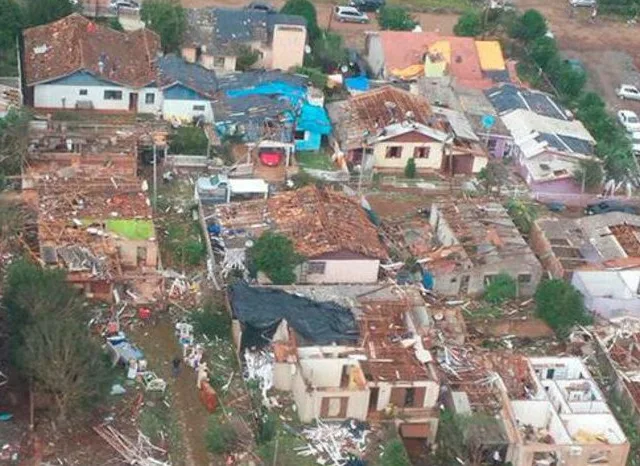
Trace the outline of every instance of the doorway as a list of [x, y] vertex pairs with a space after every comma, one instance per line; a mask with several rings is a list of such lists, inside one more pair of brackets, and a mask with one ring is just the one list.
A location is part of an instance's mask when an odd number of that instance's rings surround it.
[[370, 412], [378, 410], [377, 409], [379, 394], [379, 388], [377, 387], [371, 387], [370, 390], [369, 408], [368, 409]]
[[129, 94], [129, 111], [136, 112], [138, 107], [138, 93], [133, 93], [133, 92]]

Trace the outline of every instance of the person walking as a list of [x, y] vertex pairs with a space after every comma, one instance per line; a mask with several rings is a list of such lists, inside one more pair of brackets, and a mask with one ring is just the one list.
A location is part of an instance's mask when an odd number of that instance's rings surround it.
[[182, 360], [178, 357], [175, 357], [172, 362], [172, 374], [175, 379], [179, 374], [181, 361]]

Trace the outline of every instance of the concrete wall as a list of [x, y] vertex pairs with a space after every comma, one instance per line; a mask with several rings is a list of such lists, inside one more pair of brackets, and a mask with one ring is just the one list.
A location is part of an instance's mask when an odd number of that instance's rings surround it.
[[[214, 122], [214, 117], [212, 107], [210, 102], [206, 100], [188, 100], [164, 99], [162, 107], [164, 118], [167, 119], [174, 117], [187, 120], [191, 120], [195, 117], [203, 115], [206, 122]], [[194, 106], [204, 106], [204, 110], [194, 110]]]
[[410, 388], [425, 387], [426, 390], [424, 400], [421, 408], [432, 408], [436, 406], [440, 387], [438, 383], [434, 381], [419, 381], [412, 383], [386, 383], [380, 382], [368, 385], [371, 387], [377, 386], [379, 388], [378, 401], [376, 408], [377, 411], [383, 411], [390, 403], [392, 388]]
[[473, 173], [479, 173], [482, 169], [486, 167], [488, 163], [488, 158], [486, 157], [474, 157], [474, 160], [472, 170]]
[[[426, 170], [439, 171], [442, 165], [443, 145], [438, 142], [423, 143], [403, 142], [386, 141], [375, 144], [373, 151], [374, 161], [374, 167], [381, 169], [404, 169], [408, 160], [414, 156], [414, 149], [418, 147], [430, 147], [430, 152], [428, 158], [415, 158], [415, 165], [418, 170]], [[397, 158], [386, 158], [387, 147], [402, 147], [401, 157]]]
[[544, 233], [540, 228], [537, 223], [534, 223], [529, 234], [529, 243], [535, 254], [539, 257], [547, 271], [550, 272], [553, 277], [562, 279], [565, 278], [565, 271], [562, 265], [553, 252], [551, 246]]
[[[640, 296], [635, 292], [638, 288], [638, 278], [640, 275], [640, 271], [635, 270], [622, 272], [620, 271], [577, 271], [573, 273], [571, 283], [584, 297], [585, 306], [589, 310], [598, 314], [603, 317], [608, 319], [618, 317], [624, 315], [629, 315], [640, 317]], [[598, 280], [611, 285], [610, 290], [607, 290], [608, 296], [595, 295], [583, 279], [583, 274], [597, 274]], [[625, 273], [627, 280], [623, 280], [621, 275]]]
[[312, 262], [325, 262], [325, 270], [323, 274], [319, 274], [301, 273], [300, 267], [306, 267], [306, 263], [299, 267], [297, 273], [300, 278], [299, 282], [312, 284], [355, 283], [377, 283], [379, 266], [380, 261], [376, 259], [335, 259], [333, 260], [320, 260]]
[[280, 25], [276, 25], [274, 29], [272, 44], [271, 68], [286, 71], [294, 67], [302, 66], [303, 62], [305, 45], [306, 45], [306, 28], [302, 26]]
[[[129, 111], [129, 94], [138, 93], [138, 102], [137, 111], [145, 113], [155, 113], [160, 106], [161, 99], [157, 88], [150, 88], [132, 89], [115, 85], [111, 86], [100, 86], [80, 85], [74, 86], [62, 84], [42, 84], [34, 87], [34, 108], [60, 108], [75, 109], [78, 101], [91, 101], [95, 110]], [[118, 100], [104, 100], [104, 92], [109, 90], [122, 91], [122, 98]], [[154, 94], [154, 104], [145, 104], [145, 95], [148, 93]], [[80, 95], [80, 89], [87, 90], [87, 95]]]
[[371, 33], [366, 35], [365, 48], [365, 59], [371, 69], [372, 75], [373, 77], [378, 78], [384, 77], [384, 54], [382, 44], [379, 35], [376, 33]]
[[126, 239], [118, 239], [116, 242], [119, 252], [120, 259], [124, 267], [137, 267], [140, 265], [138, 261], [138, 248], [144, 248], [145, 252], [145, 267], [152, 268], [156, 268], [158, 263], [158, 244], [154, 241], [142, 240], [138, 241]]

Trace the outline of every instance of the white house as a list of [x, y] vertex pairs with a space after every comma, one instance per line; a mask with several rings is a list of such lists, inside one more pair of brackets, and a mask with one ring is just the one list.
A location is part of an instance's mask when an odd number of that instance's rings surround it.
[[23, 33], [24, 45], [22, 60], [22, 74], [26, 83], [25, 102], [37, 108], [72, 109], [91, 109], [109, 111], [125, 111], [155, 113], [160, 109], [161, 97], [157, 86], [154, 61], [161, 51], [159, 35], [149, 30], [142, 29], [131, 32], [120, 32], [98, 24], [78, 14], [74, 13], [55, 22], [26, 29]]
[[626, 315], [640, 317], [640, 270], [579, 270], [573, 272], [571, 283], [583, 295], [586, 308], [605, 318], [614, 318]]

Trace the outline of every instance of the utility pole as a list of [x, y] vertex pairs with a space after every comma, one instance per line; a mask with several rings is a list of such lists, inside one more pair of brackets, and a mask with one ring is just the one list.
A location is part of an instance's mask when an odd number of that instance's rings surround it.
[[154, 141], [153, 146], [153, 204], [154, 212], [157, 208], [157, 153], [157, 147]]

